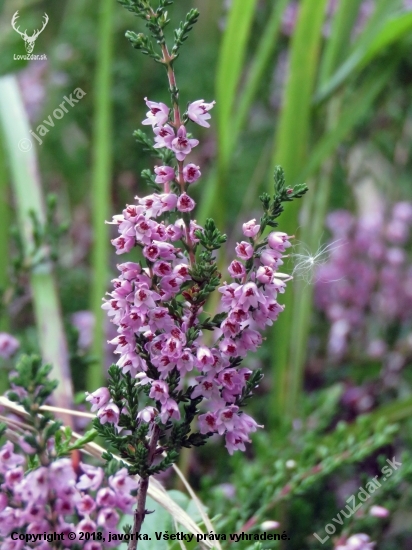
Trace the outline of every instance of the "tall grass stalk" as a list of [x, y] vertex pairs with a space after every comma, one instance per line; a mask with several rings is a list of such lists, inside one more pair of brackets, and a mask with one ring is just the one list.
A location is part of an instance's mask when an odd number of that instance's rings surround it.
[[[299, 14], [290, 49], [290, 63], [289, 74], [284, 93], [282, 109], [277, 129], [273, 165], [279, 164], [284, 168], [288, 184], [294, 185], [308, 157], [309, 143], [311, 136], [312, 99], [317, 73], [326, 4], [327, 0], [303, 0], [300, 5]], [[290, 361], [290, 344], [293, 331], [293, 315], [295, 286], [286, 293], [284, 301], [286, 308], [276, 325], [273, 342], [273, 369], [274, 391], [273, 423], [278, 422], [280, 418], [289, 420], [288, 412], [295, 409], [295, 403], [290, 403], [293, 384]], [[282, 217], [282, 230], [292, 235], [296, 232], [298, 225], [298, 203], [292, 203]], [[272, 190], [274, 181], [270, 181], [270, 190]]]
[[[8, 158], [19, 226], [27, 256], [33, 245], [32, 225], [28, 212], [33, 211], [39, 220], [44, 223], [45, 217], [44, 203], [35, 148], [23, 153], [19, 147], [22, 139], [30, 139], [29, 124], [16, 79], [12, 76], [0, 77], [0, 119], [4, 136], [4, 145]], [[29, 277], [35, 320], [41, 353], [44, 361], [51, 364], [53, 368], [51, 376], [59, 382], [55, 395], [56, 404], [65, 408], [72, 408], [72, 388], [67, 347], [54, 274], [52, 265], [48, 261], [30, 270]]]
[[[6, 159], [1, 132], [0, 133], [0, 221], [0, 256], [2, 259], [3, 267], [0, 271], [0, 291], [4, 292], [8, 285], [8, 278], [7, 267], [9, 264], [9, 226], [10, 222], [8, 198], [8, 191], [9, 191]], [[0, 332], [9, 331], [10, 325], [6, 312], [3, 309], [0, 313]], [[4, 393], [8, 387], [7, 378], [7, 374], [4, 370], [0, 369], [0, 393]], [[5, 297], [2, 296], [3, 302]]]
[[105, 315], [101, 308], [102, 298], [106, 292], [109, 279], [109, 259], [110, 255], [108, 231], [104, 221], [109, 218], [110, 208], [110, 191], [112, 172], [112, 100], [111, 96], [112, 82], [113, 33], [112, 24], [115, 3], [111, 0], [101, 0], [99, 7], [98, 46], [96, 50], [97, 55], [96, 62], [94, 130], [91, 201], [91, 206], [93, 222], [93, 237], [91, 301], [91, 308], [94, 314], [95, 322], [93, 341], [93, 352], [97, 361], [89, 367], [87, 379], [87, 387], [90, 391], [101, 386], [104, 378], [103, 370], [104, 358], [105, 324]]

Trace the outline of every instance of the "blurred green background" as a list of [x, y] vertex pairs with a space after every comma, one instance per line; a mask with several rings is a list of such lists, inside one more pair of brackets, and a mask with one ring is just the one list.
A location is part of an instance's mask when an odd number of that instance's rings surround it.
[[[282, 215], [280, 229], [294, 236], [312, 255], [329, 237], [324, 221], [331, 210], [346, 209], [355, 214], [376, 209], [375, 195], [386, 205], [412, 200], [411, 174], [412, 112], [412, 4], [405, 0], [180, 0], [169, 10], [173, 29], [193, 6], [202, 14], [175, 67], [182, 105], [197, 99], [216, 100], [211, 130], [198, 129], [199, 144], [190, 160], [201, 167], [203, 177], [193, 189], [199, 223], [211, 215], [229, 235], [228, 257], [220, 260], [224, 266], [246, 220], [260, 216], [258, 195], [271, 188], [274, 165], [282, 164], [290, 186], [306, 180], [311, 192]], [[105, 343], [111, 330], [99, 305], [115, 272], [116, 258], [109, 243], [114, 230], [103, 223], [146, 190], [139, 173], [153, 163], [132, 136], [147, 111], [144, 99], [169, 102], [163, 67], [133, 50], [124, 36], [126, 30], [142, 31], [141, 23], [112, 0], [83, 0], [35, 1], [1, 0], [0, 5], [0, 113], [2, 129], [0, 144], [0, 287], [4, 288], [0, 329], [18, 335], [25, 351], [38, 351], [54, 365], [54, 375], [62, 382], [59, 397], [61, 404], [71, 407], [71, 384], [76, 393], [102, 385], [106, 366], [113, 360]], [[304, 448], [301, 430], [312, 429], [323, 436], [341, 419], [352, 420], [341, 409], [345, 383], [364, 388], [379, 381], [380, 365], [372, 361], [361, 367], [362, 354], [353, 354], [340, 362], [330, 360], [327, 353], [328, 320], [313, 308], [313, 285], [298, 277], [281, 300], [287, 306], [259, 355], [249, 362], [265, 366], [265, 378], [258, 401], [250, 407], [267, 432], [256, 443], [255, 460], [246, 467], [243, 456], [234, 458], [236, 482], [249, 494], [259, 472], [269, 468], [283, 448], [293, 456]], [[394, 389], [378, 391], [367, 420], [371, 431], [382, 419], [388, 423], [408, 420], [412, 410], [407, 357], [402, 376]], [[317, 548], [302, 535], [314, 520], [307, 504], [327, 487], [320, 485], [288, 511], [276, 507], [277, 518], [289, 516], [290, 526], [300, 517], [302, 534], [286, 548]], [[29, 264], [45, 251], [38, 248], [28, 216], [30, 208], [54, 239], [56, 227], [63, 222], [70, 228], [56, 241], [46, 243], [57, 254], [58, 262], [42, 261], [32, 269]], [[20, 29], [39, 29], [45, 12], [50, 22], [37, 38], [33, 54], [48, 56], [46, 61], [25, 61], [14, 58], [26, 53], [22, 37], [12, 28], [11, 19], [18, 10]], [[209, 490], [208, 479], [225, 479], [228, 463], [209, 466], [206, 449], [196, 465], [189, 455], [183, 465]], [[41, 146], [31, 133], [78, 87], [86, 94], [43, 135]], [[245, 508], [232, 521], [246, 521], [257, 502], [245, 497]], [[411, 548], [411, 533], [382, 548]], [[45, 206], [50, 192], [57, 197], [55, 212]], [[21, 150], [19, 143], [26, 138], [33, 142], [30, 151]], [[10, 236], [14, 225], [23, 236], [22, 243]], [[410, 515], [400, 520], [402, 534], [410, 524]], [[289, 439], [291, 426], [298, 430], [294, 442]], [[338, 467], [341, 453], [336, 452], [333, 471]], [[293, 270], [293, 258], [285, 266], [285, 272]], [[375, 440], [365, 454], [380, 447]], [[358, 463], [366, 457], [354, 454], [353, 461]]]

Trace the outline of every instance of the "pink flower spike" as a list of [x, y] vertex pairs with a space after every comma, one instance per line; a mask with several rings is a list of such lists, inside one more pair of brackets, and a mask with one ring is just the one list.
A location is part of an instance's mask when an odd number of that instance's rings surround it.
[[210, 128], [210, 124], [206, 120], [210, 119], [211, 115], [207, 112], [212, 109], [215, 104], [215, 100], [211, 103], [205, 103], [203, 99], [194, 102], [189, 105], [188, 110], [188, 115], [191, 120], [196, 123], [204, 127]]
[[193, 164], [188, 164], [184, 167], [183, 171], [183, 175], [185, 183], [193, 183], [199, 179], [201, 175], [201, 173], [199, 168], [200, 167]]
[[187, 132], [185, 126], [181, 125], [177, 133], [177, 137], [172, 140], [171, 145], [171, 149], [175, 152], [177, 160], [183, 161], [187, 155], [191, 152], [192, 148], [198, 145], [199, 141], [195, 139], [191, 139], [187, 138]]
[[150, 110], [146, 114], [147, 118], [141, 123], [144, 125], [152, 125], [152, 127], [159, 126], [163, 126], [167, 122], [169, 115], [170, 109], [163, 103], [159, 103], [150, 101], [145, 98], [146, 104]]
[[189, 212], [193, 210], [195, 206], [195, 202], [190, 196], [185, 193], [183, 193], [183, 194], [179, 196], [177, 203], [177, 209], [181, 212]]
[[253, 238], [258, 234], [260, 229], [260, 225], [256, 223], [256, 219], [253, 219], [248, 222], [244, 223], [242, 227], [243, 231], [243, 234], [248, 237]]
[[173, 168], [169, 166], [162, 166], [158, 167], [156, 166], [154, 170], [156, 174], [155, 182], [161, 184], [162, 184], [173, 181], [175, 178], [175, 172]]

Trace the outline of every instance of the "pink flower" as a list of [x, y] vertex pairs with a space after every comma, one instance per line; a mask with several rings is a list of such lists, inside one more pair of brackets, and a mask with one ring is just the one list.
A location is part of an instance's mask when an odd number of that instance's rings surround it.
[[161, 205], [160, 213], [164, 213], [165, 212], [175, 210], [178, 199], [177, 195], [176, 195], [172, 193], [166, 193], [159, 196]]
[[188, 108], [188, 115], [191, 120], [200, 125], [204, 127], [210, 127], [210, 124], [206, 120], [210, 119], [211, 115], [207, 112], [212, 109], [215, 104], [215, 100], [211, 103], [205, 103], [203, 99], [202, 100], [198, 100], [190, 104]]
[[228, 268], [229, 274], [234, 278], [242, 278], [246, 273], [245, 266], [240, 262], [236, 260], [232, 261]]
[[184, 349], [181, 356], [179, 360], [179, 369], [182, 376], [183, 376], [188, 372], [192, 371], [193, 370], [194, 362], [194, 358], [190, 351], [190, 349]]
[[172, 398], [168, 398], [162, 406], [162, 409], [160, 414], [160, 418], [163, 423], [165, 423], [171, 419], [180, 420], [180, 412], [177, 403]]
[[204, 346], [200, 346], [197, 350], [197, 362], [199, 370], [208, 370], [208, 367], [212, 366], [214, 363], [214, 358], [212, 353], [208, 347]]
[[259, 267], [256, 273], [256, 279], [260, 282], [264, 284], [270, 283], [272, 281], [274, 274], [274, 272], [272, 268], [268, 266], [263, 266]]
[[388, 517], [390, 513], [388, 509], [385, 508], [380, 506], [375, 505], [370, 508], [369, 513], [372, 516], [380, 518], [384, 518]]
[[237, 342], [238, 344], [238, 356], [245, 357], [249, 351], [255, 352], [262, 343], [262, 337], [258, 332], [250, 329], [243, 330], [239, 339]]
[[243, 227], [243, 234], [248, 237], [253, 238], [258, 234], [260, 229], [260, 225], [256, 224], [256, 219], [253, 219], [248, 222], [243, 224], [242, 229]]
[[209, 412], [205, 414], [199, 415], [198, 420], [199, 427], [200, 433], [205, 434], [209, 432], [216, 432], [217, 430], [217, 415], [211, 412]]
[[167, 122], [170, 110], [164, 103], [159, 103], [150, 101], [145, 98], [146, 104], [150, 110], [146, 114], [147, 118], [142, 122], [143, 125], [162, 126]]
[[128, 473], [127, 468], [122, 468], [113, 476], [109, 477], [109, 484], [116, 493], [116, 494], [127, 495], [133, 490], [138, 489], [138, 482], [132, 477]]
[[148, 423], [153, 421], [156, 416], [157, 416], [158, 412], [154, 407], [148, 406], [143, 409], [137, 414], [137, 419], [143, 422]]
[[162, 127], [158, 127], [154, 128], [155, 136], [156, 134], [154, 148], [163, 148], [165, 147], [170, 149], [172, 141], [175, 136], [174, 131], [172, 127], [166, 124], [166, 125]]
[[119, 409], [114, 403], [110, 403], [103, 408], [98, 411], [97, 416], [99, 419], [101, 424], [109, 423], [112, 424], [118, 424], [120, 413]]
[[188, 212], [193, 210], [195, 206], [195, 202], [190, 196], [185, 193], [184, 193], [179, 196], [177, 203], [177, 209], [181, 212]]
[[190, 223], [190, 232], [189, 230], [190, 238], [194, 244], [199, 242], [199, 241], [198, 237], [195, 235], [195, 231], [201, 230], [199, 231], [203, 232], [204, 231], [201, 225], [196, 224], [196, 220], [191, 220]]
[[292, 245], [291, 244], [288, 239], [292, 238], [285, 233], [277, 231], [278, 232], [273, 232], [269, 234], [268, 239], [268, 243], [271, 248], [280, 252], [284, 252], [288, 248]]
[[226, 448], [231, 456], [235, 450], [239, 450], [244, 451], [246, 450], [245, 446], [245, 442], [250, 442], [246, 435], [241, 432], [235, 431], [231, 431], [226, 433]]
[[229, 338], [225, 338], [220, 342], [219, 347], [219, 348], [224, 355], [231, 356], [235, 357], [236, 355], [237, 348], [236, 344], [233, 340]]
[[169, 397], [168, 389], [168, 385], [165, 381], [157, 380], [152, 383], [150, 392], [148, 396], [156, 401], [160, 401], [161, 404], [165, 404], [165, 403]]
[[161, 277], [172, 274], [172, 269], [171, 265], [167, 262], [163, 261], [159, 261], [154, 264], [153, 269], [154, 273], [158, 276]]
[[88, 516], [96, 509], [96, 505], [95, 501], [90, 495], [86, 494], [84, 494], [79, 501], [79, 502], [76, 503], [76, 507], [79, 514], [83, 516]]
[[20, 346], [19, 341], [9, 334], [4, 332], [0, 334], [0, 357], [6, 358], [6, 359], [10, 357], [17, 351]]
[[142, 311], [147, 311], [148, 309], [152, 309], [156, 307], [155, 299], [156, 301], [161, 297], [155, 292], [149, 290], [146, 286], [142, 286], [137, 290], [135, 294], [134, 303], [138, 308], [142, 308]]
[[171, 149], [175, 152], [177, 160], [183, 161], [187, 155], [191, 152], [192, 148], [198, 145], [199, 141], [195, 139], [191, 139], [187, 138], [187, 132], [185, 126], [181, 125], [177, 133], [177, 137], [174, 138], [171, 142]]
[[80, 490], [85, 490], [90, 489], [95, 492], [100, 486], [103, 480], [104, 476], [104, 472], [102, 468], [92, 466], [84, 463], [80, 463], [80, 469], [84, 472], [76, 486]]
[[19, 455], [14, 453], [14, 446], [11, 441], [7, 441], [3, 446], [0, 451], [0, 472], [6, 473], [6, 471], [24, 463], [24, 458]]
[[107, 487], [102, 487], [97, 493], [96, 498], [96, 502], [99, 507], [102, 506], [106, 507], [109, 506], [114, 506], [116, 503], [116, 496], [115, 492], [111, 489]]
[[135, 245], [135, 237], [133, 236], [121, 236], [117, 238], [110, 241], [116, 249], [116, 254], [122, 254], [130, 251]]
[[183, 171], [183, 175], [185, 183], [193, 183], [199, 179], [201, 175], [200, 169], [199, 166], [197, 166], [193, 164], [188, 164], [184, 167]]
[[157, 176], [155, 180], [156, 183], [163, 184], [174, 180], [175, 178], [175, 171], [172, 167], [168, 166], [162, 166], [158, 167], [156, 166], [154, 170]]
[[86, 392], [87, 398], [86, 396], [86, 401], [89, 401], [92, 405], [91, 411], [93, 412], [101, 408], [105, 405], [110, 401], [110, 392], [106, 387], [102, 387], [92, 393]]
[[217, 423], [218, 427], [218, 433], [222, 436], [226, 430], [231, 431], [235, 428], [235, 421], [237, 417], [236, 414], [239, 408], [235, 405], [231, 405], [219, 411]]
[[167, 236], [169, 240], [173, 242], [181, 239], [181, 238], [183, 234], [181, 227], [175, 223], [168, 226], [167, 225], [166, 232]]
[[238, 242], [235, 250], [237, 255], [240, 259], [245, 260], [252, 258], [254, 251], [253, 246], [249, 243], [243, 241], [239, 243]]
[[153, 244], [148, 245], [143, 248], [143, 254], [146, 258], [152, 262], [154, 262], [159, 256], [160, 252], [158, 247], [152, 243]]
[[281, 259], [282, 254], [280, 251], [267, 248], [263, 248], [259, 258], [261, 263], [265, 266], [271, 267], [275, 269], [283, 263]]
[[116, 511], [112, 508], [104, 508], [100, 510], [97, 519], [97, 524], [101, 526], [106, 527], [110, 529], [116, 527], [119, 521], [119, 516]]
[[236, 283], [231, 283], [229, 286], [226, 282], [222, 287], [219, 287], [218, 291], [222, 294], [221, 303], [225, 312], [232, 308], [236, 306], [237, 300], [235, 297], [235, 291], [240, 285]]
[[335, 550], [373, 550], [375, 545], [375, 544], [371, 542], [369, 537], [365, 534], [360, 533], [352, 536], [343, 544], [336, 546]]
[[77, 526], [76, 530], [79, 537], [81, 533], [85, 533], [86, 532], [91, 533], [95, 533], [97, 529], [97, 525], [93, 521], [88, 518], [84, 518]]
[[247, 309], [251, 308], [257, 308], [259, 303], [265, 303], [265, 298], [261, 291], [257, 287], [255, 283], [249, 282], [242, 286], [239, 286], [235, 291], [235, 296], [238, 300], [238, 304], [242, 306]]

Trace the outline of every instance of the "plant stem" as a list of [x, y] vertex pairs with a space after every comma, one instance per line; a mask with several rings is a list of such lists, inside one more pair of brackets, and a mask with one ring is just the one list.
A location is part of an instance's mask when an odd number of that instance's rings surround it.
[[[172, 63], [174, 58], [170, 54], [166, 45], [162, 45], [163, 61], [167, 68], [167, 72], [170, 89], [172, 95], [174, 119], [173, 121], [173, 125], [178, 131], [182, 123], [180, 110], [178, 102], [178, 90], [176, 80]], [[193, 266], [196, 261], [193, 249], [193, 243], [190, 237], [190, 221], [188, 225], [184, 215], [184, 217], [186, 242], [188, 249], [190, 261], [190, 265]], [[183, 194], [187, 188], [184, 180], [183, 171], [184, 161], [178, 161], [178, 183]]]
[[[137, 507], [134, 514], [134, 522], [132, 534], [133, 535], [128, 545], [128, 550], [136, 550], [138, 543], [138, 536], [141, 530], [146, 514], [149, 513], [145, 508], [148, 489], [149, 487], [149, 475], [145, 477], [141, 477], [139, 485]], [[150, 440], [149, 447], [148, 462], [149, 468], [152, 464], [153, 460], [155, 454], [160, 432], [158, 425], [154, 423], [153, 431]]]

